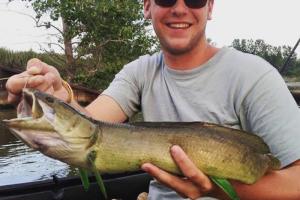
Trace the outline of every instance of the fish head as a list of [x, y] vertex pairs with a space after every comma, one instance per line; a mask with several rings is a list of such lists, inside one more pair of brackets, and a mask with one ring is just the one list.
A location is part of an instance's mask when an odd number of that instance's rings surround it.
[[48, 156], [74, 166], [86, 168], [89, 168], [88, 156], [92, 149], [98, 138], [98, 126], [93, 121], [64, 102], [48, 94], [32, 89], [27, 88], [23, 90], [22, 100], [18, 106], [17, 111], [18, 118], [3, 121], [12, 133], [26, 144], [35, 149]]

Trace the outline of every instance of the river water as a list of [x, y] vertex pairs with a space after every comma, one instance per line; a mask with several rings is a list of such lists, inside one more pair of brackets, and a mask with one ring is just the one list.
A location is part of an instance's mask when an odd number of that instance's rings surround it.
[[[16, 138], [0, 123], [0, 186], [13, 184], [18, 183], [24, 183], [39, 180], [44, 180], [51, 179], [54, 174], [58, 177], [65, 177], [72, 176], [76, 173], [74, 169], [65, 164], [61, 162], [47, 157], [38, 152], [33, 150]], [[0, 109], [0, 120], [14, 118], [16, 114], [14, 109]]]

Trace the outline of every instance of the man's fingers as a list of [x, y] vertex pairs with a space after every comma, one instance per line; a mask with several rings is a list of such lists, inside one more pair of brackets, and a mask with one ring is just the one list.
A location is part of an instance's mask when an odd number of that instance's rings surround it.
[[6, 84], [6, 88], [8, 92], [8, 101], [12, 103], [16, 102], [20, 99], [21, 93], [23, 88], [34, 88], [44, 92], [49, 92], [50, 94], [54, 94], [54, 92], [60, 90], [62, 86], [59, 72], [53, 67], [35, 58], [28, 61], [27, 66], [27, 70], [21, 73], [10, 77]]
[[200, 188], [201, 188], [201, 190], [205, 192], [210, 191], [213, 187], [213, 185], [209, 178], [195, 166], [195, 165], [188, 157], [185, 153], [179, 146], [175, 145], [171, 147], [171, 154], [174, 160], [178, 166], [181, 170], [185, 177], [186, 177]]
[[45, 79], [44, 76], [40, 75], [34, 75], [36, 76], [29, 77], [24, 81], [26, 81], [24, 87], [35, 88], [37, 89], [39, 85], [40, 86], [42, 84], [47, 84]]
[[47, 73], [46, 75], [36, 75], [34, 76], [30, 75], [26, 72], [19, 74], [13, 76], [9, 78], [6, 84], [6, 87], [9, 92], [15, 94], [20, 94], [23, 88], [26, 87], [39, 89], [44, 88], [48, 88], [53, 85], [54, 86], [56, 81], [57, 88], [60, 89], [61, 87], [61, 80], [51, 73]]
[[27, 64], [27, 70], [30, 75], [45, 75], [46, 80], [53, 85], [54, 90], [59, 90], [61, 87], [61, 78], [59, 73], [56, 68], [45, 63], [39, 60], [40, 59], [32, 58], [34, 59], [30, 59]]
[[41, 74], [42, 72], [42, 68], [41, 67], [33, 66], [27, 69], [28, 74], [33, 75]]
[[61, 79], [60, 76], [54, 75], [54, 74], [50, 72], [46, 74], [45, 73], [45, 78], [48, 83], [52, 85], [50, 86], [53, 86], [54, 91], [57, 91], [61, 89], [62, 85]]
[[51, 91], [50, 94], [53, 94], [54, 92], [52, 85], [53, 87], [53, 79], [47, 79], [47, 76], [38, 75], [34, 75], [36, 76], [30, 78], [25, 86], [25, 87], [34, 88], [36, 89], [47, 93], [48, 91], [48, 94], [50, 90], [49, 90], [51, 87]]
[[47, 82], [52, 85], [54, 90], [56, 91], [60, 89], [61, 89], [61, 78], [59, 73], [56, 68], [45, 63], [36, 58], [32, 58], [34, 59], [30, 59], [27, 64], [27, 70], [29, 74], [34, 75], [44, 75]]
[[17, 95], [15, 94], [20, 94], [26, 83], [26, 82], [30, 76], [27, 72], [25, 72], [11, 76], [7, 81], [6, 86], [8, 92]]
[[33, 74], [33, 75], [38, 74], [45, 74], [49, 72], [51, 72], [55, 74], [55, 75], [59, 75], [58, 71], [52, 66], [47, 64], [36, 58], [32, 58], [34, 59], [30, 59], [27, 63], [27, 71]]
[[27, 63], [27, 71], [31, 74], [33, 75], [38, 74], [44, 74], [49, 72], [53, 72], [52, 66], [51, 68], [50, 65], [47, 64], [36, 58], [34, 58], [30, 59]]
[[27, 70], [29, 74], [33, 75], [40, 74], [44, 74], [48, 72], [49, 72], [48, 65], [45, 63], [36, 58], [32, 58], [34, 59], [30, 59], [27, 63]]
[[20, 99], [20, 95], [16, 95], [12, 93], [8, 93], [8, 99], [7, 97], [8, 103], [14, 104], [12, 103], [14, 103], [18, 102]]
[[144, 163], [141, 168], [152, 176], [154, 177], [160, 182], [168, 186], [170, 186], [169, 183], [174, 183], [175, 181], [176, 180], [181, 178], [179, 178], [174, 176], [164, 171], [153, 165], [149, 163]]
[[168, 173], [149, 163], [144, 163], [141, 168], [152, 176], [159, 182], [174, 190], [180, 195], [183, 197], [188, 197], [194, 199], [200, 197], [201, 195], [200, 191], [196, 185], [186, 179], [183, 179]]
[[14, 80], [13, 87], [11, 87], [9, 83], [8, 83], [10, 90], [11, 93], [15, 94], [19, 94], [23, 88], [34, 88], [43, 91], [47, 90], [48, 88], [52, 86], [52, 81], [50, 80], [46, 80], [46, 77], [42, 75], [29, 76], [25, 76], [19, 75], [18, 77], [14, 78]]
[[[45, 92], [51, 94], [53, 94], [53, 90], [52, 85], [51, 85], [47, 82], [43, 82], [43, 83], [35, 87], [35, 89]], [[52, 92], [49, 92], [50, 91]]]

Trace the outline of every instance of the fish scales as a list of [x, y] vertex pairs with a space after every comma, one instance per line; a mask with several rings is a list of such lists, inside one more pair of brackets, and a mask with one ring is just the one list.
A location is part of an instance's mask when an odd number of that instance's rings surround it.
[[97, 147], [97, 155], [95, 163], [101, 172], [108, 173], [112, 170], [116, 173], [120, 172], [124, 172], [124, 167], [122, 163], [126, 163], [126, 171], [137, 171], [140, 167], [142, 163], [149, 162], [161, 167], [163, 169], [176, 174], [181, 174], [179, 170], [176, 166], [170, 155], [169, 150], [172, 145], [176, 144], [182, 147], [187, 154], [199, 168], [208, 174], [217, 177], [237, 179], [250, 184], [262, 175], [261, 168], [264, 172], [269, 166], [268, 157], [262, 156], [256, 153], [250, 148], [242, 143], [238, 143], [208, 134], [204, 132], [199, 132], [195, 133], [193, 129], [187, 128], [145, 128], [129, 127], [116, 131], [114, 127], [106, 127], [100, 124], [102, 137], [101, 142]]

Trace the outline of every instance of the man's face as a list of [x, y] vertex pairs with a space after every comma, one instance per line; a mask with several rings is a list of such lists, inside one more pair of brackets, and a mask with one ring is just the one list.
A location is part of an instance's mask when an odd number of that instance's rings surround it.
[[144, 0], [144, 10], [145, 18], [151, 19], [155, 31], [160, 41], [163, 50], [175, 55], [182, 54], [186, 53], [192, 50], [199, 45], [201, 41], [206, 40], [205, 35], [205, 29], [207, 21], [211, 18], [211, 16], [213, 5], [213, 0], [208, 0], [207, 4], [203, 8], [193, 9], [186, 6], [184, 0], [177, 0], [176, 4], [170, 7], [162, 7], [156, 4], [154, 0]]

